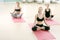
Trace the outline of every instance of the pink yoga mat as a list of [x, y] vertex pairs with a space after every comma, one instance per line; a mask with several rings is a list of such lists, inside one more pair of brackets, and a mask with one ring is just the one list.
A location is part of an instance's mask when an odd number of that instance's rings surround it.
[[[56, 40], [54, 36], [48, 31], [38, 30], [40, 31], [35, 31], [33, 32], [37, 38], [37, 40]], [[32, 30], [33, 25], [32, 27], [33, 24], [31, 24], [29, 25]]]
[[24, 22], [26, 21], [22, 18], [12, 18], [14, 22]]
[[60, 23], [54, 20], [45, 20], [48, 25], [60, 25]]
[[36, 36], [38, 40], [54, 40], [55, 38], [49, 31], [45, 31], [39, 30], [41, 31], [35, 31], [34, 33]]

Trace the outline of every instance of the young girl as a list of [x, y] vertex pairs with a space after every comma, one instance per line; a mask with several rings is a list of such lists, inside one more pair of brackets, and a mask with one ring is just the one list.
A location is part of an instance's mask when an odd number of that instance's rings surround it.
[[20, 5], [19, 7], [20, 3], [18, 2], [16, 2], [16, 6], [13, 13], [11, 13], [13, 18], [21, 18], [22, 15]]
[[[33, 28], [32, 29], [33, 31], [42, 30], [48, 30], [46, 31], [50, 30], [50, 27], [49, 26], [45, 26], [44, 27], [43, 22], [46, 23], [45, 21], [44, 18], [44, 14], [42, 12], [43, 8], [42, 10], [42, 7], [39, 7], [38, 14], [36, 14], [35, 19], [35, 24]], [[47, 25], [48, 24], [46, 24], [46, 25]]]
[[45, 14], [45, 18], [51, 20], [49, 19], [53, 18], [53, 15], [51, 13], [51, 9], [49, 8], [49, 4], [46, 4]]

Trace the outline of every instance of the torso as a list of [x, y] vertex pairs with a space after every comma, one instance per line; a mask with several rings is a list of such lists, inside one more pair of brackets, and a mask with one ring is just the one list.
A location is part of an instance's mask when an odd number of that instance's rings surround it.
[[50, 17], [50, 9], [45, 9], [45, 17], [48, 17], [46, 18]]
[[21, 8], [19, 7], [15, 7], [15, 12], [18, 12], [18, 14], [21, 10]]
[[39, 16], [38, 14], [36, 19], [37, 20], [37, 24], [43, 24], [44, 19], [43, 14]]

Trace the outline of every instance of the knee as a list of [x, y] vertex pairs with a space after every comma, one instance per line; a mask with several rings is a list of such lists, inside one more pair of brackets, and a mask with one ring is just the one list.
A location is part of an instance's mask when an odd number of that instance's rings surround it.
[[12, 16], [14, 18], [18, 18], [16, 16]]
[[50, 30], [50, 27], [45, 26], [45, 30], [48, 30], [46, 31]]
[[51, 18], [55, 17], [53, 16], [55, 15], [51, 15]]
[[15, 18], [17, 16], [13, 15], [11, 16]]
[[32, 31], [36, 31], [37, 29], [38, 28], [34, 26], [32, 29]]

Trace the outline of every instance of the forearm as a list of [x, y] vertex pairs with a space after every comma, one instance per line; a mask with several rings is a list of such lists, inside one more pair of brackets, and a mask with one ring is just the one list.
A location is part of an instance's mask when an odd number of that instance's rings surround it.
[[51, 26], [47, 24], [45, 19], [44, 22], [47, 26]]

